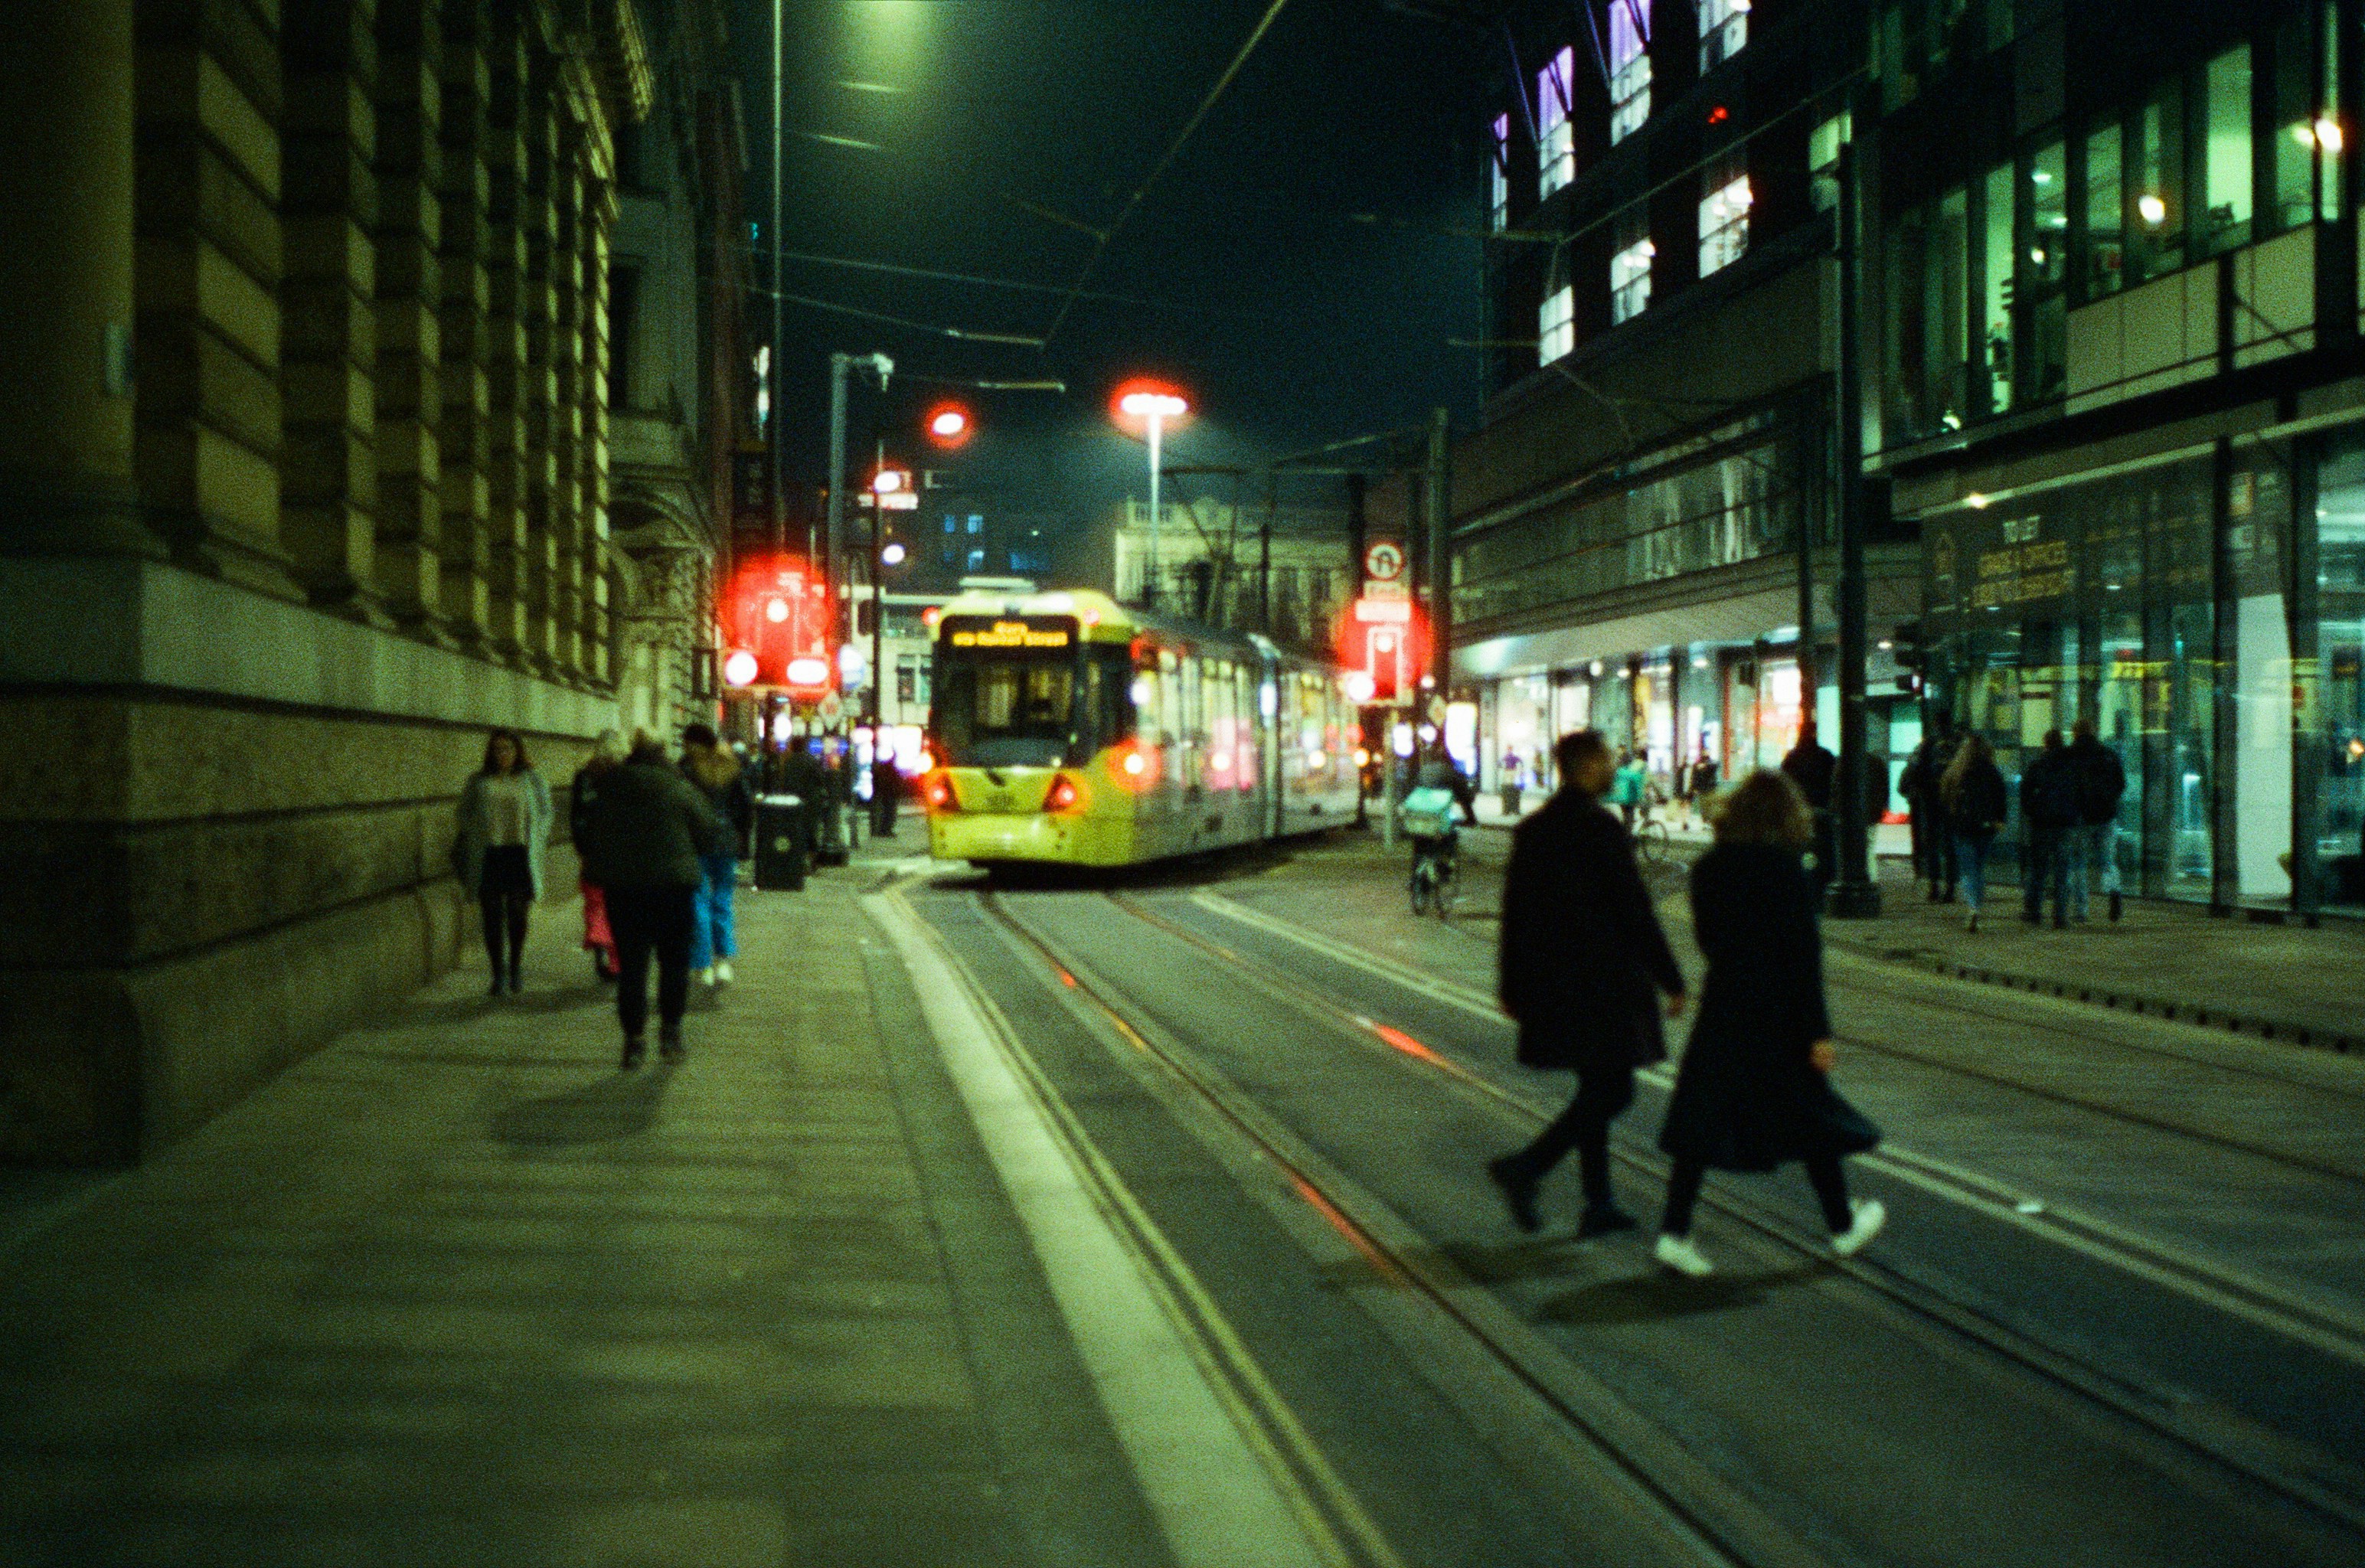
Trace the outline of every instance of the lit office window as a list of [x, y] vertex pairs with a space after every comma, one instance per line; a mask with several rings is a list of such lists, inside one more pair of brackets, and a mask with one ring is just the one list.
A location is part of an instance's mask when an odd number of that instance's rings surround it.
[[1712, 165], [1706, 177], [1706, 193], [1699, 206], [1699, 274], [1704, 277], [1740, 259], [1746, 252], [1752, 193], [1743, 157], [1734, 153]]
[[1647, 233], [1647, 218], [1639, 211], [1619, 223], [1619, 238], [1622, 244], [1610, 260], [1611, 317], [1613, 325], [1624, 322], [1640, 314], [1649, 303], [1651, 262], [1656, 251]]
[[1538, 118], [1539, 197], [1548, 197], [1575, 180], [1576, 169], [1573, 121], [1571, 116], [1575, 63], [1573, 48], [1563, 48], [1538, 74]]
[[1548, 364], [1572, 352], [1575, 342], [1573, 286], [1564, 286], [1545, 297], [1539, 313], [1539, 357], [1541, 364]]
[[1840, 150], [1852, 140], [1852, 117], [1845, 112], [1820, 122], [1810, 135], [1808, 158], [1813, 204], [1817, 211], [1831, 210], [1838, 205]]
[[1698, 12], [1700, 33], [1699, 65], [1703, 73], [1732, 57], [1745, 45], [1751, 0], [1701, 0]]
[[1489, 201], [1490, 229], [1498, 231], [1508, 227], [1509, 182], [1508, 168], [1509, 121], [1507, 114], [1496, 117], [1491, 129], [1491, 160], [1489, 171]]
[[1609, 136], [1613, 146], [1646, 122], [1651, 111], [1652, 66], [1647, 51], [1649, 40], [1650, 0], [1610, 0], [1609, 51], [1611, 112]]

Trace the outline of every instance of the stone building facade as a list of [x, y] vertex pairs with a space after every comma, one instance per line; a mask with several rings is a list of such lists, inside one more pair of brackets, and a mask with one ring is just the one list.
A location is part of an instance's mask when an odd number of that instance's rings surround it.
[[[218, 1111], [347, 1023], [450, 967], [467, 943], [468, 914], [447, 869], [452, 801], [495, 724], [523, 730], [537, 765], [561, 790], [596, 732], [616, 720], [618, 560], [609, 548], [608, 274], [618, 210], [616, 138], [651, 107], [650, 54], [632, 0], [82, 0], [8, 8], [0, 103], [0, 1157], [21, 1163], [131, 1160]], [[573, 859], [552, 853], [553, 887], [572, 889]]]

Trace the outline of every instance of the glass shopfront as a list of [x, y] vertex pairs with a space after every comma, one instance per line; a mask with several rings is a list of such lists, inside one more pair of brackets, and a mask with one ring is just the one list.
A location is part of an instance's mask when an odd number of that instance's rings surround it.
[[2365, 431], [2309, 442], [2230, 442], [2208, 454], [1933, 516], [1923, 522], [1926, 621], [1933, 641], [1928, 717], [1957, 733], [1975, 728], [1989, 738], [2013, 792], [2013, 817], [1997, 848], [2003, 866], [2014, 867], [2020, 837], [2016, 781], [2047, 731], [2090, 721], [2124, 766], [2129, 784], [2119, 815], [2120, 866], [2131, 890], [2228, 907], [2365, 910], [2358, 846], [2365, 773], [2365, 711], [2358, 673], [2365, 619]]

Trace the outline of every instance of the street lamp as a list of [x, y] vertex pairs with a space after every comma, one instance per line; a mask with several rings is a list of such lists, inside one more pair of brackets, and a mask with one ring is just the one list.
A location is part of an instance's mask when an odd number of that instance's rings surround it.
[[1146, 427], [1148, 449], [1150, 528], [1144, 581], [1144, 601], [1155, 607], [1160, 517], [1160, 477], [1162, 431], [1166, 420], [1182, 418], [1190, 411], [1188, 401], [1175, 388], [1158, 383], [1141, 381], [1120, 388], [1116, 400], [1116, 410], [1126, 419], [1142, 420]]

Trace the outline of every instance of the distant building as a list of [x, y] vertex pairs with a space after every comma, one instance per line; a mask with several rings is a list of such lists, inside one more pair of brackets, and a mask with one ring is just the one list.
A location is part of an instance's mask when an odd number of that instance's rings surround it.
[[1128, 498], [1088, 529], [1078, 555], [1080, 580], [1071, 586], [1098, 588], [1126, 603], [1146, 604], [1219, 627], [1263, 632], [1292, 646], [1328, 648], [1355, 591], [1345, 511], [1283, 504], [1269, 521], [1261, 507], [1241, 508], [1204, 498], [1193, 502], [1162, 500], [1154, 551], [1148, 502]]
[[622, 725], [669, 736], [689, 722], [713, 718], [712, 657], [718, 573], [729, 553], [734, 454], [755, 435], [741, 191], [746, 152], [731, 103], [723, 6], [715, 0], [668, 6], [674, 27], [653, 51], [654, 103], [647, 121], [621, 129], [616, 145], [618, 220], [611, 252], [608, 407], [612, 490], [610, 535], [616, 575], [615, 689]]
[[[1692, 6], [1611, 6], [1597, 38], [1583, 6], [1524, 0], [1508, 7], [1519, 78], [1506, 77], [1480, 130], [1485, 156], [1474, 171], [1485, 219], [1485, 398], [1481, 424], [1451, 454], [1452, 683], [1481, 700], [1479, 761], [1489, 787], [1507, 751], [1531, 762], [1556, 733], [1589, 725], [1663, 770], [1706, 749], [1732, 772], [1778, 759], [1818, 712], [1827, 739], [1837, 728], [1829, 565], [1808, 617], [1800, 615], [1799, 552], [1832, 540], [1837, 276], [1832, 248], [1831, 175], [1850, 126], [1841, 88], [1859, 62], [1847, 45], [1865, 27], [1854, 7], [1799, 0]], [[1909, 536], [1883, 531], [1870, 554], [1875, 617], [1888, 626], [1911, 614], [1918, 559]], [[1901, 756], [1918, 740], [1918, 710], [1885, 679], [1872, 714], [1876, 753]], [[1374, 490], [1374, 521], [1404, 514], [1409, 488], [1399, 482]]]
[[[952, 595], [964, 577], [1025, 577], [1048, 587], [1059, 582], [1065, 560], [1060, 548], [1070, 530], [1064, 515], [1007, 505], [1003, 492], [992, 489], [923, 488], [915, 510], [888, 512], [888, 535], [907, 544], [905, 564], [889, 573], [891, 591]], [[858, 541], [867, 542], [869, 519], [867, 510], [855, 522]]]

